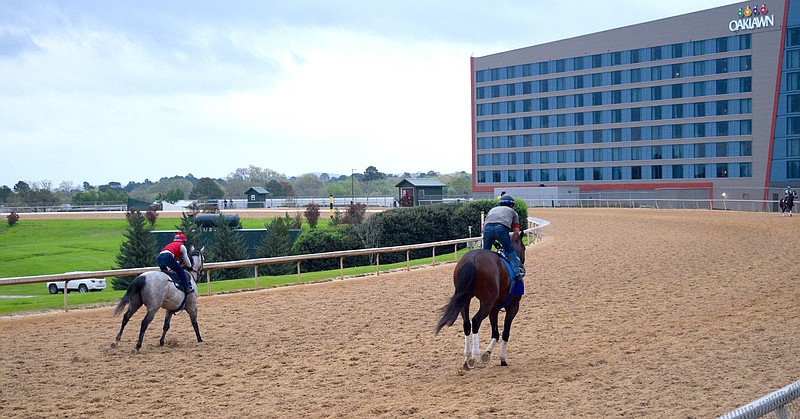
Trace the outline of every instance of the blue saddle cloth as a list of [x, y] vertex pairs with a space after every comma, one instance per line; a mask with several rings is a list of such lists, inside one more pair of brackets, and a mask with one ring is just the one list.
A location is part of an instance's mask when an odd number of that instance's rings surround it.
[[509, 261], [503, 256], [501, 256], [501, 259], [504, 263], [506, 267], [509, 272], [509, 275], [512, 280], [516, 277], [516, 281], [515, 282], [512, 290], [510, 295], [524, 295], [524, 283], [523, 278], [518, 277], [517, 273], [513, 272], [513, 269]]
[[164, 270], [160, 271], [168, 275], [174, 284], [177, 289], [181, 291], [185, 291], [182, 282], [179, 278], [177, 274], [171, 271], [163, 271]]

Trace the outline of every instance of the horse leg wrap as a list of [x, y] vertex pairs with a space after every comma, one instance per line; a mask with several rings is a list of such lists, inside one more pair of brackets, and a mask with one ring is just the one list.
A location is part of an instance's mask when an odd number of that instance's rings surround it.
[[491, 353], [493, 352], [494, 347], [498, 340], [493, 338], [488, 346], [487, 345], [486, 352]]
[[471, 352], [471, 343], [470, 336], [465, 335], [465, 344], [464, 351], [465, 361], [468, 359]]
[[479, 337], [477, 333], [472, 334], [472, 354], [473, 358], [478, 358], [480, 354], [480, 348]]
[[502, 341], [499, 356], [499, 357], [502, 363], [506, 361], [507, 343], [509, 342], [505, 341]]

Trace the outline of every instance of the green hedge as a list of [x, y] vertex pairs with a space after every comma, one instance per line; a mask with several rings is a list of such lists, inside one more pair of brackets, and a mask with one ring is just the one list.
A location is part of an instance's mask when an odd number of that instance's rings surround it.
[[[293, 250], [295, 254], [305, 254], [358, 249], [398, 246], [466, 238], [470, 236], [469, 226], [472, 227], [471, 237], [480, 237], [481, 212], [486, 213], [498, 203], [494, 200], [480, 200], [467, 203], [451, 203], [392, 209], [373, 215], [360, 225], [354, 226], [347, 225], [334, 228], [309, 230], [301, 234], [295, 243]], [[303, 262], [300, 267], [304, 271], [313, 271], [339, 268], [338, 258]], [[380, 255], [381, 264], [405, 261], [406, 251], [394, 253]], [[374, 263], [374, 257], [347, 257], [344, 262], [346, 267], [369, 263]], [[523, 229], [527, 223], [527, 205], [522, 201], [518, 201], [514, 209], [518, 212]], [[431, 248], [409, 252], [412, 259], [431, 257]], [[436, 255], [454, 252], [454, 245], [436, 247]]]

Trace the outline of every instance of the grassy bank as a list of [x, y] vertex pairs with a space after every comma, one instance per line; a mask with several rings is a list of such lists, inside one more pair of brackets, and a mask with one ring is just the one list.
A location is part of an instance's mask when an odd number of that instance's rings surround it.
[[[127, 225], [127, 220], [29, 220], [10, 227], [6, 224], [0, 225], [0, 278], [64, 273], [74, 271], [91, 271], [112, 269], [116, 267], [116, 259]], [[0, 316], [25, 311], [58, 310], [63, 308], [63, 294], [50, 295], [44, 283], [0, 286]], [[109, 280], [107, 290], [82, 294], [75, 292], [69, 294], [68, 301], [70, 307], [90, 306], [111, 304], [120, 298], [124, 292], [112, 290]], [[211, 282], [211, 293], [230, 292], [255, 288], [255, 278]], [[297, 274], [271, 277], [259, 276], [258, 287], [263, 288], [298, 283]], [[338, 278], [341, 272], [337, 269], [329, 271], [303, 273], [300, 279], [302, 283]], [[345, 276], [374, 274], [377, 269], [373, 266], [347, 268], [343, 271]], [[173, 230], [180, 220], [160, 217], [155, 226], [157, 230]], [[243, 228], [263, 228], [268, 219], [241, 219]], [[406, 262], [381, 265], [381, 271], [406, 268]], [[411, 261], [411, 267], [432, 263], [432, 258]], [[451, 254], [436, 257], [437, 262], [454, 260]], [[200, 294], [206, 294], [206, 284], [199, 284]], [[329, 220], [320, 220], [318, 228], [326, 227]]]

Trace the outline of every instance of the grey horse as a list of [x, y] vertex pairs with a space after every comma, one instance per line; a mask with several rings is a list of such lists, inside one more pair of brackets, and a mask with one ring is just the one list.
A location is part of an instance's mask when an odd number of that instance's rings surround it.
[[204, 261], [203, 252], [204, 248], [196, 249], [192, 247], [189, 252], [192, 263], [192, 270], [187, 270], [194, 291], [188, 294], [177, 289], [171, 279], [166, 273], [158, 271], [150, 271], [137, 276], [132, 282], [114, 310], [113, 317], [117, 316], [127, 305], [128, 311], [124, 314], [119, 332], [111, 346], [116, 348], [120, 340], [124, 329], [129, 320], [142, 305], [147, 306], [147, 313], [142, 321], [135, 352], [140, 350], [145, 332], [159, 308], [167, 309], [162, 335], [159, 342], [160, 346], [164, 345], [165, 336], [169, 328], [172, 315], [183, 308], [189, 314], [198, 342], [203, 342], [200, 334], [197, 321], [198, 308], [197, 303], [198, 295], [196, 281], [200, 277]]

